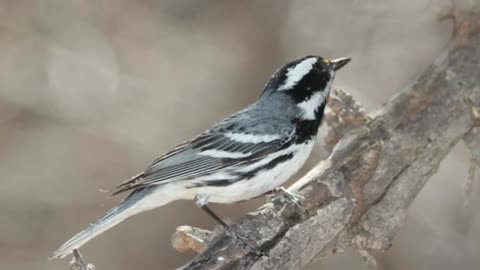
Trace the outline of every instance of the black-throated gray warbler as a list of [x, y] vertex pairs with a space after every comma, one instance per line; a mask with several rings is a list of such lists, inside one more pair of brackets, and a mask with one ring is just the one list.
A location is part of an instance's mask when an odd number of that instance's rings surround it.
[[196, 204], [227, 228], [226, 224], [207, 207], [207, 202], [228, 203], [251, 199], [266, 193], [278, 187], [301, 168], [310, 154], [320, 125], [335, 72], [349, 62], [349, 57], [332, 60], [316, 56], [307, 56], [293, 61], [276, 71], [267, 83], [260, 97], [255, 103], [225, 119], [191, 140], [185, 142], [154, 161], [145, 171], [120, 185], [114, 193], [132, 191], [120, 204], [107, 212], [105, 216], [76, 235], [53, 253], [51, 258], [62, 258], [94, 237], [112, 227], [132, 215], [164, 205], [174, 200], [185, 199], [195, 200]]

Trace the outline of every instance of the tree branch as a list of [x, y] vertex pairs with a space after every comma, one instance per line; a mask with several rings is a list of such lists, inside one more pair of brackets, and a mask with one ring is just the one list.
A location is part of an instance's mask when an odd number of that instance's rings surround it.
[[[449, 50], [438, 58], [414, 83], [389, 101], [380, 109], [368, 115], [371, 120], [365, 121], [339, 141], [328, 158], [288, 189], [305, 197], [304, 209], [299, 209], [296, 205], [277, 197], [232, 226], [240, 234], [246, 236], [268, 256], [259, 256], [235, 246], [223, 232], [215, 234], [203, 251], [182, 269], [301, 269], [316, 259], [336, 253], [347, 247], [353, 247], [368, 258], [370, 250], [383, 251], [389, 248], [394, 237], [403, 222], [408, 207], [431, 176], [435, 174], [441, 161], [458, 141], [467, 138], [478, 120], [474, 110], [480, 108], [480, 36], [478, 32], [479, 20], [477, 15], [471, 13], [465, 20], [456, 20], [455, 38]], [[470, 143], [471, 147], [479, 148], [478, 144]]]

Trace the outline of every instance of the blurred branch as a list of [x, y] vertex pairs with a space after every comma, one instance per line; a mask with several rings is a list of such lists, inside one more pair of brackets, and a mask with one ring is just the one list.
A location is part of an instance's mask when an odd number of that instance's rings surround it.
[[353, 130], [363, 126], [370, 120], [366, 114], [363, 106], [356, 101], [351, 95], [344, 91], [339, 89], [333, 89], [328, 101], [328, 109], [324, 117], [324, 122], [328, 127], [328, 133], [324, 140], [326, 150], [330, 153], [343, 136]]
[[[464, 142], [471, 154], [469, 168], [466, 181], [464, 186], [465, 198], [465, 205], [469, 207], [470, 199], [472, 191], [475, 178], [476, 171], [479, 166], [480, 168], [480, 127], [474, 128], [468, 133], [464, 137]], [[472, 107], [472, 112], [476, 119], [480, 121], [480, 115], [475, 107]]]
[[479, 16], [472, 13], [460, 20], [455, 14], [455, 35], [449, 50], [438, 58], [418, 79], [378, 110], [352, 123], [359, 123], [354, 130], [342, 129], [347, 133], [336, 145], [328, 159], [319, 164], [289, 189], [305, 197], [304, 208], [300, 211], [296, 205], [281, 199], [273, 200], [232, 226], [240, 234], [248, 237], [267, 256], [258, 256], [235, 246], [223, 232], [213, 236], [200, 254], [181, 269], [302, 269], [314, 260], [336, 253], [347, 247], [353, 247], [374, 264], [370, 251], [384, 251], [390, 247], [393, 238], [402, 224], [408, 207], [431, 176], [436, 173], [440, 163], [456, 143], [464, 138], [466, 143], [478, 151], [478, 144], [468, 144], [470, 134], [479, 121], [474, 109], [480, 107], [480, 53]]
[[178, 251], [183, 253], [189, 251], [194, 251], [198, 253], [201, 251], [208, 242], [211, 237], [211, 233], [210, 231], [188, 226], [179, 226], [176, 230], [172, 237], [172, 246]]

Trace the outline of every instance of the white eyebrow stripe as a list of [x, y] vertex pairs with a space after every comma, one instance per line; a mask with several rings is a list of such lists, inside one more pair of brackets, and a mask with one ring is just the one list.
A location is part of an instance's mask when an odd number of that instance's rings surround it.
[[197, 155], [207, 156], [215, 158], [242, 158], [250, 156], [252, 153], [231, 152], [221, 150], [217, 150], [211, 149], [210, 150], [206, 150], [199, 153]]
[[286, 76], [287, 77], [285, 83], [281, 85], [278, 89], [279, 90], [288, 90], [290, 89], [297, 83], [306, 75], [310, 72], [313, 67], [313, 66], [318, 60], [317, 58], [313, 57], [312, 58], [308, 58], [304, 60], [296, 65], [292, 67], [288, 68]]
[[280, 135], [272, 135], [268, 134], [264, 135], [249, 134], [241, 133], [236, 133], [228, 132], [230, 133], [225, 133], [224, 136], [234, 141], [242, 143], [252, 143], [271, 142], [280, 139]]

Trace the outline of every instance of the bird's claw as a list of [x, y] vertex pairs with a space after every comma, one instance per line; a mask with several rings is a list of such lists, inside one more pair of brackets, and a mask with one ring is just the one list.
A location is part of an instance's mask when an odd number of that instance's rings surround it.
[[252, 252], [257, 256], [259, 257], [266, 256], [266, 254], [257, 248], [248, 243], [244, 238], [237, 233], [230, 227], [225, 227], [225, 232], [230, 239], [231, 239], [234, 244], [243, 249], [249, 251], [247, 252]]
[[278, 194], [282, 196], [288, 200], [292, 202], [297, 206], [299, 207], [303, 207], [303, 203], [305, 199], [304, 197], [298, 194], [293, 193], [287, 190], [283, 187], [279, 187], [274, 190], [275, 195], [276, 194]]
[[74, 257], [70, 263], [69, 268], [71, 270], [95, 270], [95, 266], [91, 264], [87, 264], [84, 260], [82, 255], [81, 254], [78, 249], [74, 249], [73, 252]]

